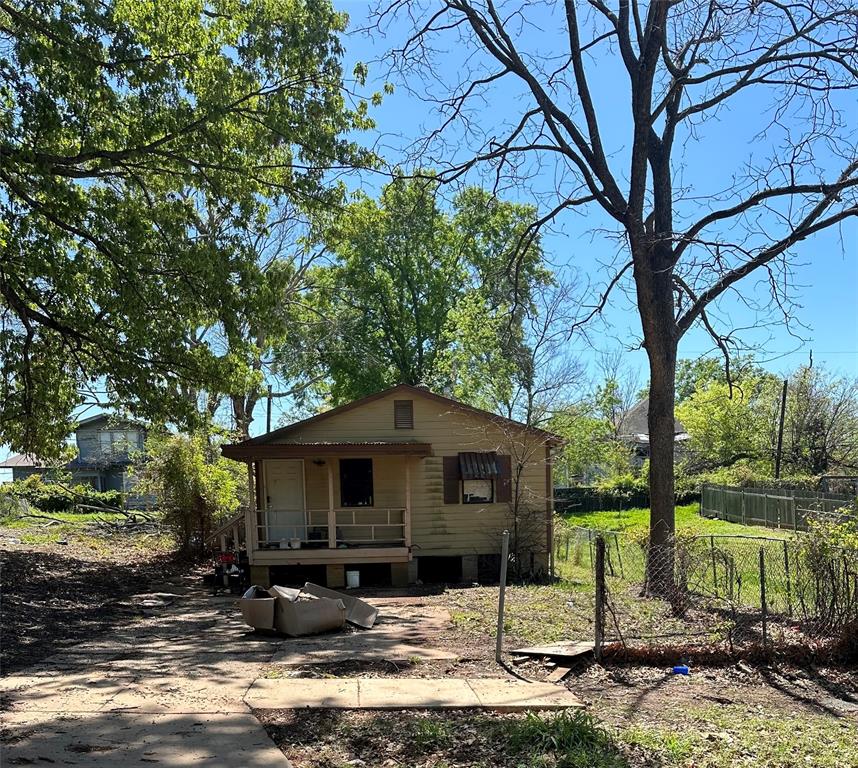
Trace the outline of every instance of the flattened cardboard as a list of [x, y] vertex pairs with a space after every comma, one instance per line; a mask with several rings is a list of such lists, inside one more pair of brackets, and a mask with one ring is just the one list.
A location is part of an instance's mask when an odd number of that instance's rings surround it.
[[307, 581], [304, 586], [302, 591], [315, 597], [341, 600], [346, 608], [346, 621], [356, 626], [366, 629], [372, 628], [378, 616], [378, 610], [364, 601], [349, 595], [341, 593]]

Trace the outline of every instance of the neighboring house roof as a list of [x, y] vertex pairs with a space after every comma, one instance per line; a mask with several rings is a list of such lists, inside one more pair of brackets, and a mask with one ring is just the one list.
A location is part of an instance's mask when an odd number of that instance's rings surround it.
[[[643, 442], [649, 442], [648, 410], [649, 406], [649, 398], [643, 398], [621, 416], [618, 430], [618, 434], [621, 439], [637, 440]], [[687, 433], [684, 427], [679, 420], [674, 419], [674, 429], [675, 439], [680, 440], [686, 439]]]
[[0, 468], [24, 468], [29, 467], [42, 468], [46, 467], [45, 463], [31, 455], [27, 454], [18, 454], [7, 457], [0, 465]]
[[124, 417], [113, 414], [100, 413], [90, 417], [83, 419], [78, 422], [75, 431], [83, 426], [93, 426], [98, 423], [102, 422], [107, 423], [113, 423], [119, 425], [128, 425], [136, 428], [145, 429], [145, 425], [142, 423], [129, 418]]
[[[500, 425], [511, 427], [538, 435], [548, 443], [558, 445], [563, 443], [564, 439], [558, 435], [466, 404], [438, 394], [424, 387], [400, 384], [299, 421], [255, 438], [231, 445], [222, 446], [223, 455], [233, 458], [243, 457], [245, 452], [232, 449], [255, 447], [281, 440], [310, 424], [314, 424], [391, 395], [402, 394], [426, 398], [440, 403], [454, 410], [475, 415]], [[411, 447], [411, 451], [416, 452], [427, 448], [426, 444], [403, 441], [394, 442], [378, 441], [374, 443], [336, 443], [328, 445], [343, 447], [349, 445], [374, 446], [394, 446], [402, 448]], [[295, 443], [302, 445], [321, 445], [318, 443]], [[284, 443], [278, 443], [278, 447], [283, 447]]]

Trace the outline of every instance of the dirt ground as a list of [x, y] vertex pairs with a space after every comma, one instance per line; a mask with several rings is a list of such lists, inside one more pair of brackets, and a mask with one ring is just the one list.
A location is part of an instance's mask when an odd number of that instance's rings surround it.
[[[494, 767], [616, 768], [753, 766], [761, 768], [858, 766], [858, 670], [823, 666], [753, 665], [744, 662], [692, 667], [690, 676], [674, 676], [666, 665], [600, 665], [582, 658], [563, 682], [586, 706], [584, 721], [571, 722], [558, 715], [533, 716], [476, 712], [358, 712], [265, 710], [254, 713], [296, 768], [375, 766], [410, 768], [489, 768]], [[0, 561], [2, 565], [2, 660], [4, 673], [35, 668], [40, 660], [78, 642], [108, 636], [136, 617], [145, 619], [149, 609], [132, 599], [135, 594], [158, 591], [158, 586], [189, 571], [162, 551], [111, 543], [107, 548], [75, 543], [21, 544], [19, 531], [0, 530]], [[457, 620], [473, 602], [491, 603], [490, 589], [426, 587], [412, 591], [369, 591], [381, 610], [450, 612], [453, 621], [437, 623], [425, 640], [432, 647], [453, 652], [450, 660], [353, 661], [292, 667], [272, 662], [261, 666], [263, 677], [477, 677], [517, 675], [530, 680], [544, 680], [553, 668], [541, 659], [503, 668], [494, 663], [493, 627], [487, 621]], [[504, 643], [507, 651], [532, 641], [540, 623], [534, 615], [524, 637], [511, 632]], [[523, 588], [514, 599], [526, 607], [528, 592]]]
[[170, 552], [159, 545], [148, 548], [140, 540], [126, 540], [114, 537], [107, 541], [70, 536], [63, 545], [55, 541], [36, 544], [22, 542], [25, 530], [0, 528], [0, 593], [2, 616], [0, 623], [0, 665], [6, 675], [32, 666], [48, 655], [104, 632], [134, 616], [144, 615], [147, 608], [127, 602], [130, 595], [151, 591], [161, 581], [189, 570], [189, 564], [176, 561]]

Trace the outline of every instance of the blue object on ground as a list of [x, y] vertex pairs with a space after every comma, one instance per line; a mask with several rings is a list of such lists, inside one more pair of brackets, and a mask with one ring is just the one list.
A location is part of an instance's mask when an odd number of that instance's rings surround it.
[[673, 667], [673, 673], [681, 675], [688, 675], [690, 671], [689, 667], [686, 665], [678, 665]]

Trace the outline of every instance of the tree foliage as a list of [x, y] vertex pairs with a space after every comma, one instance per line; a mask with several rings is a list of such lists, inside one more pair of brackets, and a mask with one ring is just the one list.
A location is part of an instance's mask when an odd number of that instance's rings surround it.
[[206, 431], [199, 430], [187, 435], [171, 434], [153, 429], [147, 437], [145, 458], [141, 459], [138, 470], [140, 476], [139, 493], [154, 494], [165, 524], [171, 529], [179, 545], [184, 549], [201, 549], [209, 532], [217, 525], [236, 512], [246, 497], [247, 490], [245, 468], [239, 464], [220, 455], [218, 438]]
[[536, 214], [529, 206], [500, 201], [482, 189], [468, 187], [453, 199], [451, 212], [441, 209], [436, 184], [430, 173], [412, 178], [399, 177], [384, 187], [378, 201], [361, 194], [325, 227], [319, 236], [336, 258], [331, 268], [318, 272], [317, 311], [320, 317], [319, 368], [330, 376], [330, 398], [335, 404], [348, 401], [397, 383], [425, 384], [482, 405], [509, 395], [517, 373], [524, 367], [525, 318], [534, 314], [536, 292], [551, 281], [537, 240], [532, 243], [515, 280], [507, 269], [517, 245]]
[[[193, 412], [181, 389], [184, 382], [206, 382], [214, 389], [241, 371], [242, 358], [213, 355], [207, 345], [193, 343], [196, 330], [230, 314], [234, 285], [246, 277], [252, 257], [235, 235], [260, 226], [284, 199], [315, 209], [338, 201], [341, 189], [325, 181], [326, 169], [364, 163], [368, 158], [342, 135], [369, 125], [364, 102], [345, 103], [339, 36], [346, 20], [324, 0], [213, 0], [204, 4], [187, 0], [156, 4], [129, 0], [37, 0], [28, 3], [0, 2], [0, 94], [5, 105], [0, 118], [0, 298], [0, 439], [15, 448], [49, 456], [67, 432], [71, 412], [81, 399], [106, 386], [109, 397], [147, 416], [187, 417]], [[212, 237], [212, 217], [232, 224]]]

